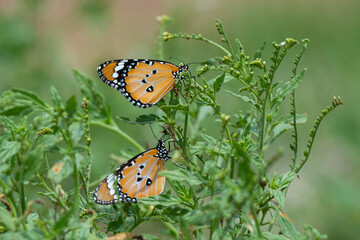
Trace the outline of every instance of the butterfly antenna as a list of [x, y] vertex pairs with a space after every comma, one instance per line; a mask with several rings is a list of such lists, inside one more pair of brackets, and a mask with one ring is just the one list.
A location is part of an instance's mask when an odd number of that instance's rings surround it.
[[169, 57], [169, 60], [174, 59], [180, 62], [181, 63], [182, 63], [184, 62], [179, 59], [174, 57]]
[[158, 142], [159, 140], [156, 136], [154, 132], [151, 124], [149, 124], [149, 126], [151, 130], [153, 135], [157, 140]]

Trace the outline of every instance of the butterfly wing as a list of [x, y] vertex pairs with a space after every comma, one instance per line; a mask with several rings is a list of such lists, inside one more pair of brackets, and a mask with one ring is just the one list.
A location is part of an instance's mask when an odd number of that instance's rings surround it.
[[[96, 203], [104, 205], [113, 204], [117, 203], [119, 201], [136, 203], [138, 198], [146, 197], [160, 194], [163, 191], [165, 183], [165, 177], [157, 174], [165, 169], [165, 162], [168, 158], [166, 149], [162, 141], [159, 141], [158, 145], [156, 148], [148, 150], [136, 156], [117, 168], [115, 174], [113, 173], [109, 174], [99, 185], [94, 192], [93, 198]], [[116, 187], [118, 192], [116, 194]]]
[[178, 75], [179, 71], [179, 67], [171, 63], [163, 61], [140, 59], [121, 59], [119, 60], [114, 60], [106, 62], [98, 66], [98, 73], [103, 82], [121, 92], [133, 105], [144, 108], [152, 106], [162, 99], [175, 85], [175, 79]]
[[141, 198], [156, 195], [162, 193], [164, 187], [165, 181], [165, 176], [158, 176], [159, 172], [165, 169], [165, 161], [156, 157], [158, 150], [156, 149], [151, 149], [140, 156], [135, 160], [132, 165], [126, 166], [119, 174], [120, 182], [119, 180], [120, 194], [121, 198], [121, 191], [123, 195], [123, 201], [129, 201], [133, 199]]

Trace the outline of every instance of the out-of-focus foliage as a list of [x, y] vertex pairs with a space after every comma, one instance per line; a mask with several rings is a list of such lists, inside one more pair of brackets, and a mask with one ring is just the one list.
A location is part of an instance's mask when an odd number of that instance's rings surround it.
[[[178, 38], [197, 40], [208, 43], [222, 50], [224, 54], [206, 61], [197, 71], [198, 80], [203, 83], [196, 82], [188, 70], [180, 78], [184, 100], [175, 91], [171, 92], [169, 101], [161, 100], [157, 105], [159, 114], [141, 115], [133, 122], [127, 117], [120, 117], [124, 121], [138, 125], [151, 124], [159, 126], [176, 142], [175, 147], [178, 156], [173, 159], [178, 168], [158, 173], [165, 176], [172, 188], [162, 194], [140, 200], [140, 204], [122, 203], [112, 206], [98, 206], [92, 201], [90, 186], [92, 163], [90, 125], [103, 127], [116, 133], [141, 151], [141, 146], [121, 129], [111, 116], [110, 108], [104, 104], [104, 98], [96, 89], [91, 79], [74, 70], [74, 75], [80, 88], [83, 99], [80, 109], [74, 94], [64, 101], [55, 86], [50, 88], [52, 104], [47, 102], [34, 92], [17, 88], [3, 92], [0, 99], [0, 122], [3, 128], [0, 153], [2, 157], [1, 172], [2, 200], [0, 229], [5, 238], [18, 238], [23, 235], [32, 238], [82, 238], [87, 239], [104, 238], [108, 232], [118, 234], [135, 230], [143, 223], [158, 218], [167, 228], [161, 233], [166, 238], [204, 239], [207, 235], [214, 239], [253, 238], [282, 239], [325, 239], [327, 235], [322, 235], [310, 225], [305, 225], [305, 234], [299, 233], [284, 211], [285, 197], [292, 181], [308, 161], [319, 125], [325, 116], [342, 103], [340, 98], [335, 98], [330, 106], [322, 112], [315, 121], [303, 157], [299, 157], [298, 124], [306, 121], [306, 115], [296, 113], [295, 90], [304, 78], [306, 69], [298, 70], [299, 63], [307, 47], [308, 39], [301, 40], [302, 47], [295, 57], [290, 78], [284, 81], [277, 80], [276, 73], [287, 55], [300, 42], [288, 37], [282, 43], [272, 43], [273, 52], [269, 64], [262, 60], [265, 43], [257, 51], [254, 58], [249, 57], [239, 39], [235, 39], [235, 46], [231, 45], [220, 21], [216, 19], [216, 27], [224, 46], [199, 34], [182, 34], [160, 33], [166, 42]], [[291, 168], [279, 176], [275, 172], [269, 174], [271, 164], [280, 159], [280, 155], [266, 157], [265, 153], [272, 148], [272, 144], [280, 135], [289, 130], [293, 131], [290, 148], [294, 156], [288, 162]], [[238, 88], [226, 91], [235, 99], [239, 99], [248, 105], [248, 111], [240, 109], [232, 115], [226, 113], [217, 98], [224, 85], [235, 81]], [[217, 123], [218, 138], [213, 137], [202, 123], [211, 113]], [[40, 187], [38, 195], [46, 197], [44, 202], [37, 198], [30, 202], [28, 196], [32, 186]], [[289, 114], [279, 114], [280, 107], [291, 95]], [[164, 26], [169, 19], [163, 15], [158, 21]], [[217, 76], [211, 80], [206, 76], [213, 71]], [[163, 56], [163, 45], [159, 43], [158, 52]], [[157, 237], [145, 233], [143, 237], [152, 239]], [[106, 231], [99, 229], [102, 224]], [[64, 184], [66, 180], [69, 190]]]
[[[78, 103], [82, 98], [77, 90], [78, 84], [71, 75], [71, 69], [76, 68], [96, 79], [96, 65], [103, 61], [115, 58], [155, 58], [156, 16], [166, 13], [176, 18], [166, 30], [170, 32], [195, 32], [214, 39], [216, 32], [210, 23], [216, 18], [222, 19], [230, 38], [238, 37], [246, 48], [247, 53], [255, 52], [266, 38], [268, 43], [262, 56], [268, 64], [271, 49], [269, 41], [282, 42], [288, 35], [298, 39], [305, 37], [311, 38], [311, 43], [299, 66], [308, 66], [305, 79], [297, 90], [297, 111], [314, 120], [320, 108], [328, 104], [329, 96], [341, 95], [346, 104], [328, 119], [319, 129], [311, 157], [300, 175], [289, 190], [285, 207], [286, 212], [302, 234], [303, 223], [309, 223], [328, 235], [330, 239], [354, 239], [357, 235], [356, 228], [360, 223], [356, 213], [360, 211], [358, 201], [360, 194], [358, 187], [360, 166], [358, 159], [359, 152], [360, 112], [356, 111], [358, 103], [357, 92], [360, 86], [358, 79], [360, 73], [358, 68], [360, 32], [358, 31], [360, 2], [355, 0], [345, 1], [229, 1], [225, 4], [221, 1], [183, 1], [180, 7], [177, 2], [161, 1], [124, 3], [120, 1], [83, 1], [79, 2], [14, 0], [0, 2], [0, 92], [13, 88], [23, 88], [37, 93], [48, 105], [52, 101], [50, 88], [53, 84], [65, 100], [75, 94]], [[117, 135], [94, 126], [91, 130], [93, 138], [92, 151], [95, 157], [93, 163], [93, 176], [99, 180], [118, 164], [112, 154], [112, 161], [107, 157], [113, 153], [129, 158], [139, 151], [127, 152], [130, 143]], [[219, 55], [220, 50], [200, 42], [175, 40], [170, 43], [164, 43], [166, 58], [173, 56], [187, 62], [203, 61]], [[105, 94], [107, 102], [112, 105], [112, 116], [119, 115], [134, 120], [140, 115], [157, 113], [156, 109], [135, 109], [124, 101], [121, 95], [103, 85], [98, 79], [96, 85], [99, 91]], [[226, 113], [233, 113], [240, 108], [246, 110], [248, 106], [240, 95], [237, 101], [225, 91], [235, 88], [227, 74], [216, 97]], [[270, 166], [278, 172], [286, 172], [291, 155], [285, 150], [291, 136], [285, 132], [273, 144], [268, 156], [284, 156]], [[127, 133], [145, 146], [144, 140], [155, 142], [148, 127], [119, 122], [119, 126], [127, 129]], [[212, 136], [218, 137], [213, 117], [207, 114], [206, 107], [201, 114], [206, 116], [201, 125], [210, 131]], [[291, 62], [286, 60], [276, 73], [279, 80], [288, 79]], [[311, 127], [312, 120], [299, 126], [299, 139], [303, 141], [308, 135], [303, 134]], [[31, 187], [27, 192], [29, 200], [38, 199], [39, 188]], [[274, 127], [274, 132], [281, 133], [283, 129], [289, 129], [289, 118], [285, 118], [285, 124]], [[66, 192], [74, 186], [69, 179], [62, 183]], [[223, 81], [209, 72], [208, 79], [218, 80], [216, 86]], [[54, 154], [48, 157], [51, 163], [55, 163], [58, 156]], [[147, 224], [137, 232], [149, 232]], [[298, 122], [303, 123], [305, 117], [298, 115]], [[16, 152], [18, 143], [8, 148]], [[288, 108], [279, 108], [279, 113], [283, 114]], [[94, 179], [90, 191], [98, 183]], [[288, 58], [294, 57], [297, 51], [293, 51]], [[307, 146], [300, 146], [301, 153]], [[175, 169], [170, 163], [166, 168]], [[195, 124], [195, 132], [201, 124]]]

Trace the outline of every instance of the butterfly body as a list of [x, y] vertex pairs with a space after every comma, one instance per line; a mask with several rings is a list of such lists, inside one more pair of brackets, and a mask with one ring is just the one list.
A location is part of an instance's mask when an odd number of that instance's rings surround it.
[[165, 170], [165, 162], [169, 159], [168, 152], [163, 141], [160, 139], [156, 147], [148, 150], [139, 154], [117, 168], [115, 173], [110, 173], [99, 185], [94, 192], [93, 199], [95, 203], [103, 205], [115, 204], [118, 202], [129, 202], [136, 203], [139, 198], [157, 195], [163, 192], [165, 181], [165, 176], [158, 176], [158, 172]]
[[98, 74], [102, 81], [122, 93], [126, 98], [129, 101], [135, 106], [143, 108], [151, 107], [163, 98], [174, 86], [181, 72], [188, 69], [188, 65], [177, 66], [171, 63], [165, 61], [142, 59], [120, 59], [118, 60], [113, 60], [102, 63], [98, 67]]

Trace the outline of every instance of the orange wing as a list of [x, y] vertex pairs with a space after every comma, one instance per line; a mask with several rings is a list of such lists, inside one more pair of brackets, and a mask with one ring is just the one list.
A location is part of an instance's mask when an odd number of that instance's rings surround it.
[[175, 79], [177, 79], [179, 74], [183, 69], [187, 69], [187, 65], [183, 65], [179, 67], [171, 63], [157, 60], [133, 59], [123, 59], [119, 60], [112, 60], [99, 65], [98, 69], [98, 73], [100, 77], [105, 83], [121, 92], [133, 105], [144, 108], [152, 106], [162, 99], [175, 85]]
[[[165, 170], [165, 161], [169, 159], [168, 152], [162, 140], [160, 140], [157, 145], [156, 148], [148, 150], [134, 157], [116, 169], [116, 173], [111, 173], [99, 184], [94, 193], [93, 198], [96, 203], [104, 205], [117, 203], [119, 201], [136, 203], [138, 198], [146, 197], [160, 194], [163, 191], [165, 183], [165, 176], [158, 176], [158, 172]], [[118, 191], [118, 195], [116, 192], [116, 187]]]

